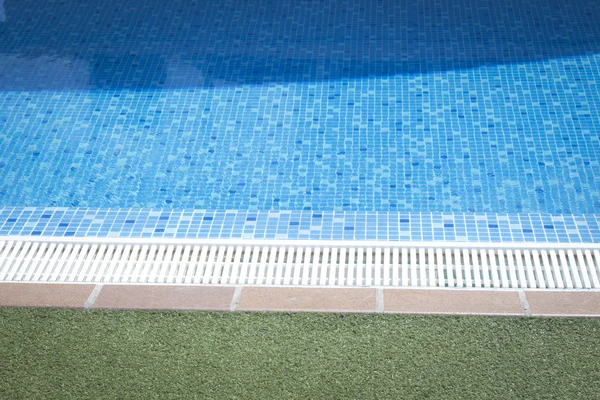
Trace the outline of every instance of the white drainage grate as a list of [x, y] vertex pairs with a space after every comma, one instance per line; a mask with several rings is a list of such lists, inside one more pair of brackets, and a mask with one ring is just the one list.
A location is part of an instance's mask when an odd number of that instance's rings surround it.
[[229, 244], [225, 242], [201, 243], [165, 243], [137, 242], [91, 243], [71, 241], [0, 240], [0, 281], [7, 282], [141, 283], [236, 285], [350, 286], [474, 288], [600, 289], [600, 247], [592, 244], [550, 248], [520, 245], [513, 245], [509, 248], [482, 244], [469, 246], [465, 244], [403, 244], [368, 242], [362, 245], [352, 242], [274, 242]]

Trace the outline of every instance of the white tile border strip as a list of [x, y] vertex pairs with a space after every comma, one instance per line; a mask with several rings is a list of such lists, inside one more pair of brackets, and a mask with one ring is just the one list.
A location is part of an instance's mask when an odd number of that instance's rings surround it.
[[373, 212], [355, 211], [351, 212], [283, 211], [233, 211], [142, 209], [107, 209], [20, 207], [0, 207], [0, 236], [83, 237], [162, 238], [197, 239], [365, 240], [413, 242], [486, 242], [600, 243], [600, 219], [595, 215], [507, 214], [481, 213], [449, 213], [435, 212], [429, 213]]
[[150, 238], [91, 237], [49, 237], [13, 235], [9, 236], [0, 236], [0, 241], [14, 241], [50, 243], [95, 244], [164, 245], [193, 245], [236, 246], [280, 246], [313, 247], [323, 248], [328, 247], [382, 247], [399, 248], [404, 247], [420, 249], [420, 248], [481, 249], [519, 249], [524, 250], [547, 249], [600, 249], [600, 243], [555, 243], [533, 242], [518, 242], [500, 243], [478, 242], [397, 241], [367, 240], [318, 240], [236, 239]]

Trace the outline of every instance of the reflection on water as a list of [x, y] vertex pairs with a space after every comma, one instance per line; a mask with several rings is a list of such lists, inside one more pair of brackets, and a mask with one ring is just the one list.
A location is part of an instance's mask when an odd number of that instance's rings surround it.
[[2, 90], [38, 90], [59, 88], [66, 90], [85, 89], [89, 87], [90, 77], [90, 67], [88, 61], [58, 57], [52, 57], [44, 55], [37, 57], [22, 57], [17, 55], [5, 54], [0, 54], [0, 65], [4, 66], [0, 70], [0, 79]]
[[[85, 60], [43, 55], [35, 57], [28, 57], [19, 55], [5, 54], [0, 53], [0, 89], [9, 91], [30, 90], [48, 90], [60, 88], [62, 90], [82, 90], [89, 89], [94, 79], [92, 66]], [[201, 87], [204, 83], [204, 78], [201, 71], [187, 62], [176, 57], [166, 62], [162, 78], [162, 85], [164, 89], [186, 87]]]
[[190, 64], [189, 60], [183, 61], [176, 57], [175, 57], [166, 63], [166, 77], [164, 81], [164, 88], [193, 87], [201, 87], [204, 83], [204, 78], [202, 72], [194, 66]]
[[4, 6], [4, 0], [0, 0], [0, 22], [5, 22], [6, 20], [6, 16]]
[[[600, 4], [599, 0], [170, 0], [8, 0], [9, 19], [0, 25], [0, 205], [235, 210], [298, 210], [402, 212], [537, 212], [561, 214], [600, 214], [600, 122], [598, 118], [600, 70]], [[252, 224], [252, 229], [275, 229]]]
[[[600, 53], [600, 2], [596, 0], [419, 0], [380, 1], [364, 0], [176, 0], [103, 0], [56, 1], [52, 0], [12, 0], [6, 3], [11, 18], [0, 26], [0, 54], [30, 59], [34, 58], [82, 61], [91, 68], [87, 90], [130, 90], [202, 87], [215, 87], [298, 82], [316, 82], [420, 74], [540, 61]], [[74, 87], [59, 74], [38, 83], [35, 69], [31, 79], [20, 88], [66, 89]], [[16, 85], [11, 79], [0, 81], [0, 91]], [[0, 70], [9, 70], [12, 66], [0, 63]]]

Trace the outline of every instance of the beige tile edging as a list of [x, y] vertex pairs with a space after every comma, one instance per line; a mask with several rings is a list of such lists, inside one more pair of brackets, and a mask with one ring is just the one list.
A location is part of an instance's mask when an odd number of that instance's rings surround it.
[[520, 297], [517, 291], [471, 290], [438, 290], [416, 289], [386, 289], [384, 293], [386, 313], [433, 314], [489, 315], [500, 315], [525, 316]]
[[237, 311], [267, 311], [302, 312], [306, 311], [313, 312], [355, 312], [363, 313], [376, 311], [376, 289], [368, 288], [298, 288], [276, 287], [244, 287]]
[[231, 300], [234, 294], [234, 287], [197, 286], [139, 285], [105, 285], [99, 293], [95, 302], [91, 307], [95, 309], [132, 309], [147, 310], [158, 309], [220, 311], [229, 311]]
[[41, 307], [64, 308], [83, 308], [95, 285], [91, 284], [59, 284], [37, 283], [0, 283], [0, 306], [5, 307]]
[[573, 316], [600, 317], [600, 292], [596, 291], [568, 291], [564, 292], [558, 291], [526, 291], [527, 296], [530, 306], [532, 316]]
[[299, 312], [379, 313], [458, 315], [530, 316], [571, 316], [600, 317], [600, 291], [465, 290], [457, 289], [418, 289], [279, 287], [239, 286], [235, 287], [166, 285], [109, 285], [26, 283], [0, 283], [0, 307], [39, 307], [107, 309], [236, 311], [251, 312], [260, 311]]

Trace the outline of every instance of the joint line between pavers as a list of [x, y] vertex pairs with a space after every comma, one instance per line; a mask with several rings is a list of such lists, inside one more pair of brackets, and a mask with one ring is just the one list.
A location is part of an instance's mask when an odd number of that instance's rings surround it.
[[384, 289], [382, 288], [377, 288], [376, 291], [376, 312], [379, 313], [383, 313], [384, 311]]
[[103, 284], [97, 284], [94, 288], [86, 301], [84, 305], [84, 309], [91, 309], [93, 306], [99, 294], [103, 287]]
[[237, 308], [239, 304], [241, 298], [243, 286], [237, 286], [235, 289], [232, 300], [230, 306], [230, 311], [236, 311]]
[[526, 316], [531, 316], [531, 311], [529, 303], [526, 294], [524, 290], [520, 290], [518, 291], [521, 304], [522, 308], [525, 315]]

